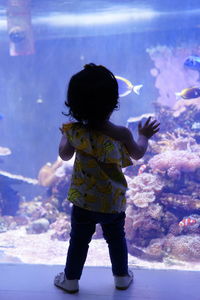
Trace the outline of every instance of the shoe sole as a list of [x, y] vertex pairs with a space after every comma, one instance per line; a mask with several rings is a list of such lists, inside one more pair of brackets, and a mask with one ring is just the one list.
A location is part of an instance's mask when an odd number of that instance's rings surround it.
[[133, 281], [134, 279], [133, 273], [132, 276], [131, 280], [127, 286], [116, 286], [115, 285], [116, 289], [120, 290], [124, 290], [128, 289], [128, 288]]
[[75, 290], [68, 290], [65, 288], [61, 286], [54, 283], [55, 286], [59, 288], [68, 293], [72, 293], [71, 294], [79, 292], [79, 289]]
[[129, 286], [124, 287], [120, 287], [116, 286], [116, 289], [120, 290], [124, 290], [128, 289], [128, 288], [133, 281], [133, 278], [128, 285]]

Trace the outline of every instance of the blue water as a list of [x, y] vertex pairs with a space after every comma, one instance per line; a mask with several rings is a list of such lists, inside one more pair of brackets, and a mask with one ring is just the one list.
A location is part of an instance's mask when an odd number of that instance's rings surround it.
[[[186, 110], [177, 120], [170, 111], [176, 105], [175, 92], [179, 92], [183, 89], [198, 85], [198, 71], [184, 68], [184, 61], [188, 55], [200, 55], [199, 43], [200, 23], [200, 6], [199, 1], [162, 1], [46, 1], [32, 0], [30, 9], [34, 48], [34, 53], [30, 55], [23, 54], [12, 56], [10, 51], [9, 35], [7, 29], [6, 1], [0, 3], [0, 34], [1, 38], [0, 51], [0, 137], [0, 171], [9, 173], [11, 175], [1, 175], [0, 210], [2, 217], [6, 214], [15, 216], [19, 209], [19, 203], [33, 200], [38, 195], [41, 202], [52, 196], [52, 185], [46, 186], [30, 183], [29, 179], [37, 179], [40, 170], [47, 162], [54, 163], [58, 155], [58, 145], [60, 138], [59, 126], [67, 119], [61, 114], [65, 109], [64, 104], [67, 86], [70, 77], [81, 69], [88, 62], [104, 65], [115, 74], [126, 78], [134, 85], [143, 85], [140, 95], [132, 93], [120, 99], [120, 109], [114, 112], [110, 120], [117, 124], [127, 126], [128, 119], [151, 113], [156, 113], [155, 102], [163, 107], [157, 115], [160, 119], [162, 135], [155, 142], [160, 142], [163, 147], [158, 150], [151, 148], [142, 162], [135, 166], [134, 170], [127, 169], [127, 175], [131, 178], [137, 177], [139, 168], [143, 164], [148, 164], [150, 159], [169, 150], [188, 151], [192, 153], [199, 153], [196, 149], [200, 145], [199, 128], [199, 97], [194, 104], [198, 112], [193, 112], [187, 103], [174, 109], [177, 113], [181, 106]], [[176, 205], [176, 199], [172, 206], [161, 199], [164, 194], [156, 195], [155, 204], [159, 204], [164, 214], [173, 213], [172, 219], [167, 226], [161, 224], [164, 217], [160, 215], [152, 219], [157, 225], [156, 234], [152, 228], [152, 239], [140, 240], [140, 236], [136, 238], [135, 247], [148, 247], [150, 240], [164, 237], [157, 232], [159, 226], [165, 237], [169, 234], [168, 228], [174, 224], [174, 229], [170, 231], [177, 237], [189, 239], [192, 234], [199, 234], [198, 227], [192, 231], [193, 226], [187, 225], [183, 231], [179, 232], [179, 222], [183, 219], [195, 214], [198, 223], [200, 212], [198, 207], [199, 195], [198, 195], [200, 166], [189, 171], [180, 168], [180, 178], [171, 178], [166, 169], [162, 170], [165, 174], [159, 172], [158, 177], [168, 181], [168, 185], [163, 188], [162, 193], [170, 193], [178, 196], [180, 202], [184, 195], [191, 196], [191, 185], [196, 193], [193, 198], [198, 202], [191, 208], [189, 204], [185, 208]], [[185, 147], [176, 144], [179, 137], [182, 139], [190, 137], [194, 139]], [[63, 201], [63, 188], [61, 182], [58, 188], [60, 192], [55, 196]], [[149, 212], [148, 208], [143, 208], [132, 203], [137, 212], [143, 214], [145, 209]], [[200, 257], [193, 258], [191, 254], [187, 254], [187, 261], [200, 261]], [[150, 164], [144, 172], [148, 174], [153, 174]], [[6, 147], [10, 150], [11, 154], [2, 154]], [[135, 132], [136, 125], [133, 123], [128, 126]], [[24, 179], [14, 178], [15, 175], [25, 177]], [[168, 147], [163, 141], [165, 137], [168, 142]], [[177, 259], [184, 261], [184, 255]], [[197, 238], [196, 245], [200, 246], [200, 242]], [[194, 243], [188, 239], [192, 248]], [[15, 199], [11, 204], [9, 199]]]

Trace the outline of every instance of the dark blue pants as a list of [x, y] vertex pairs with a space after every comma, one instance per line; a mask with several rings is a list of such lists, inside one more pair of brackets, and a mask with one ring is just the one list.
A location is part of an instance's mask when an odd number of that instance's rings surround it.
[[71, 225], [70, 240], [65, 268], [65, 272], [67, 279], [80, 279], [89, 248], [89, 244], [96, 229], [96, 224], [100, 223], [103, 231], [103, 235], [108, 245], [109, 249], [109, 253], [111, 261], [113, 275], [123, 276], [128, 274], [128, 259], [127, 246], [126, 242], [124, 229], [125, 219], [125, 212], [115, 214], [95, 212], [83, 209], [77, 206], [73, 205], [71, 215]]

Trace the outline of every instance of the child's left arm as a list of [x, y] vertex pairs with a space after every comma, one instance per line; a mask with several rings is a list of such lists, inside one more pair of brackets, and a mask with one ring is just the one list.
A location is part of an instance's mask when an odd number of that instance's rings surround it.
[[63, 133], [60, 143], [59, 148], [59, 155], [61, 158], [61, 159], [66, 161], [71, 159], [73, 155], [75, 150], [74, 148], [69, 142], [65, 133]]

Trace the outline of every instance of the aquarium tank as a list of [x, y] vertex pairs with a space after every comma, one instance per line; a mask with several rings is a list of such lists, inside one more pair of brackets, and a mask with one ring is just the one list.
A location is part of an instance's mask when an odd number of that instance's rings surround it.
[[[85, 64], [93, 63], [105, 66], [113, 72], [119, 83], [119, 98], [120, 108], [112, 113], [111, 120], [116, 124], [128, 127], [136, 139], [138, 122], [143, 122], [150, 116], [160, 121], [160, 130], [149, 142], [148, 150], [142, 159], [133, 161], [133, 165], [123, 169], [128, 185], [125, 229], [128, 248], [129, 265], [138, 268], [190, 270], [200, 270], [200, 37], [200, 2], [196, 0], [191, 1], [125, 0], [121, 1], [107, 0], [43, 0], [1, 0], [0, 7], [0, 175], [0, 263], [65, 264], [69, 241], [71, 204], [67, 198], [74, 158], [68, 161], [62, 161], [58, 154], [58, 147], [61, 136], [60, 127], [70, 119], [61, 113], [67, 111], [64, 104], [68, 83], [71, 76], [82, 69]], [[101, 227], [98, 223], [91, 242], [85, 266], [110, 266], [108, 247], [103, 237]]]

